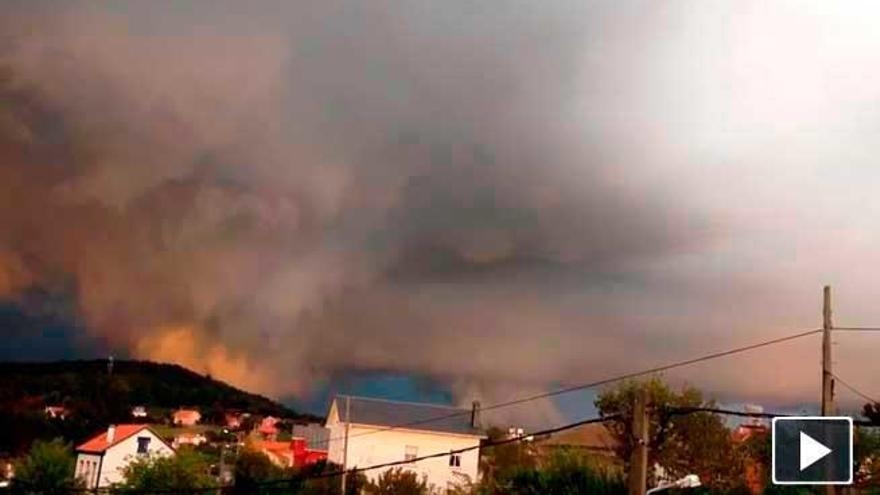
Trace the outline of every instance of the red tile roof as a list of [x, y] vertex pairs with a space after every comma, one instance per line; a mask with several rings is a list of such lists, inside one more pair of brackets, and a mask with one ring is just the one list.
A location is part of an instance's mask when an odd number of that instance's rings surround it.
[[77, 447], [78, 451], [93, 453], [99, 453], [103, 452], [113, 445], [115, 445], [144, 429], [148, 428], [148, 425], [142, 424], [123, 424], [115, 426], [115, 432], [112, 444], [107, 442], [107, 430], [104, 431]]

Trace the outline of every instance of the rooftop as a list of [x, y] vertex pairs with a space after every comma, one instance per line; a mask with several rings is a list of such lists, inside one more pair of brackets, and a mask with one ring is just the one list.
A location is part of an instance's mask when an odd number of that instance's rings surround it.
[[77, 450], [82, 452], [97, 453], [103, 452], [110, 447], [119, 443], [144, 429], [150, 428], [146, 424], [121, 424], [115, 426], [115, 431], [112, 443], [107, 441], [107, 429], [77, 447]]
[[484, 435], [480, 428], [471, 427], [471, 410], [449, 406], [424, 403], [407, 402], [373, 398], [339, 395], [335, 400], [340, 421], [346, 421], [346, 409], [349, 409], [351, 423], [384, 427], [398, 427], [402, 429], [417, 430], [480, 436]]

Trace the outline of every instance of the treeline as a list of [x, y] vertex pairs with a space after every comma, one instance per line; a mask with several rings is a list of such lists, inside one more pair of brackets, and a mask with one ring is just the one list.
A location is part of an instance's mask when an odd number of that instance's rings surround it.
[[218, 403], [230, 408], [235, 408], [259, 414], [283, 417], [292, 417], [297, 415], [294, 411], [268, 398], [243, 391], [208, 376], [199, 374], [178, 365], [129, 360], [118, 360], [113, 363], [111, 375], [107, 360], [69, 361], [38, 363], [0, 363], [0, 376], [5, 377], [0, 383], [0, 400], [4, 401], [29, 396], [43, 396], [47, 402], [59, 403], [76, 398], [88, 400], [99, 400], [111, 394], [114, 399], [126, 403], [172, 408], [182, 405], [207, 407]]

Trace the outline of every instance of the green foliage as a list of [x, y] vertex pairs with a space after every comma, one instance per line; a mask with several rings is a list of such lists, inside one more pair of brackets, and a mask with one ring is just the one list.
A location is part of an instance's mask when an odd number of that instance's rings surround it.
[[594, 495], [618, 495], [626, 493], [627, 489], [621, 474], [608, 470], [599, 470], [591, 465], [584, 457], [571, 452], [562, 450], [553, 454], [541, 469], [533, 468], [520, 469], [513, 473], [510, 478], [503, 483], [503, 489], [490, 491], [489, 493], [501, 493], [517, 495], [531, 495], [548, 494], [571, 495], [588, 493]]
[[424, 479], [420, 479], [416, 473], [411, 471], [400, 468], [393, 468], [385, 471], [379, 475], [378, 479], [374, 482], [369, 482], [365, 488], [366, 493], [370, 495], [428, 495], [428, 490], [427, 481]]
[[124, 470], [125, 481], [120, 487], [128, 489], [153, 489], [160, 490], [205, 488], [216, 485], [216, 481], [209, 473], [209, 466], [205, 459], [198, 453], [182, 449], [174, 456], [156, 456], [140, 458], [129, 464]]
[[[537, 465], [537, 459], [528, 443], [518, 442], [498, 445], [484, 450], [481, 454], [480, 468], [482, 476], [481, 487], [493, 494], [504, 485], [505, 481], [510, 479], [514, 474], [523, 470], [534, 469]], [[507, 432], [498, 428], [490, 428], [487, 433], [489, 442], [496, 442], [507, 438]]]
[[609, 422], [608, 427], [619, 442], [618, 455], [627, 462], [634, 447], [634, 439], [631, 434], [634, 399], [641, 390], [646, 390], [649, 404], [649, 465], [656, 463], [663, 467], [671, 478], [676, 479], [691, 473], [699, 475], [704, 485], [717, 490], [729, 490], [743, 483], [744, 477], [742, 453], [732, 444], [729, 430], [720, 416], [709, 412], [695, 412], [688, 414], [669, 414], [670, 408], [705, 407], [715, 406], [712, 402], [704, 400], [699, 390], [688, 386], [676, 392], [658, 378], [654, 377], [644, 382], [628, 381], [605, 391], [597, 398], [596, 405], [602, 416], [620, 415], [619, 419]]
[[[327, 461], [322, 461], [310, 465], [304, 466], [292, 473], [293, 478], [300, 480], [296, 483], [290, 483], [291, 493], [298, 495], [342, 495], [341, 476], [335, 474], [341, 472], [341, 466]], [[362, 473], [348, 472], [346, 478], [346, 486], [345, 495], [362, 495], [367, 482], [365, 477]]]
[[27, 455], [15, 467], [16, 476], [14, 485], [15, 493], [31, 494], [39, 493], [47, 495], [65, 494], [73, 487], [79, 486], [74, 478], [75, 464], [75, 457], [70, 446], [59, 439], [49, 441], [35, 441]]
[[[249, 449], [243, 449], [235, 460], [234, 473], [234, 484], [231, 493], [238, 494], [271, 494], [296, 493], [291, 489], [298, 487], [298, 483], [289, 483], [280, 481], [292, 478], [294, 473], [275, 465], [266, 455], [261, 452]], [[265, 482], [276, 482], [267, 484]]]

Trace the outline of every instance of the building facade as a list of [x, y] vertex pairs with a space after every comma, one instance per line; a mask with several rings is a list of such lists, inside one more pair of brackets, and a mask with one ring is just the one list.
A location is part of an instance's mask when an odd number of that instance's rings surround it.
[[124, 468], [134, 460], [148, 456], [174, 455], [174, 449], [148, 426], [141, 424], [128, 424], [126, 425], [111, 425], [104, 431], [77, 447], [77, 458], [75, 470], [76, 478], [82, 480], [87, 489], [103, 488], [124, 481]]
[[[344, 396], [337, 396], [331, 403], [326, 422], [329, 433], [328, 460], [349, 469], [412, 459], [411, 463], [395, 466], [415, 473], [435, 489], [444, 490], [478, 481], [479, 444], [484, 435], [480, 429], [478, 409], [470, 410], [437, 405]], [[384, 470], [377, 469], [363, 472], [371, 480], [377, 479]], [[415, 460], [421, 457], [446, 453], [429, 459]]]

